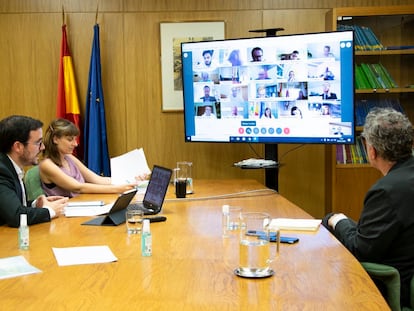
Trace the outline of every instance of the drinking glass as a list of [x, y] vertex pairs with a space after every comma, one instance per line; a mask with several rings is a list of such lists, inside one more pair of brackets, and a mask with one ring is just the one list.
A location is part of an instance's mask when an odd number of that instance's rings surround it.
[[143, 211], [142, 209], [134, 208], [127, 208], [126, 215], [126, 221], [127, 233], [130, 234], [137, 234], [141, 233], [142, 229]]
[[[240, 215], [240, 226], [239, 249], [239, 267], [234, 271], [237, 275], [242, 277], [259, 278], [272, 276], [274, 273], [270, 266], [271, 262], [275, 259], [279, 251], [279, 232], [276, 230], [270, 231], [269, 226], [271, 218], [269, 214], [260, 212], [242, 212]], [[276, 249], [271, 255], [273, 249], [270, 244], [270, 239], [271, 235], [276, 235], [276, 241], [275, 245]]]
[[192, 169], [192, 162], [184, 161], [179, 161], [181, 162], [177, 162], [177, 168], [179, 169], [180, 173], [182, 179], [185, 179], [187, 183], [186, 188], [186, 194], [192, 194], [193, 192], [193, 188]]

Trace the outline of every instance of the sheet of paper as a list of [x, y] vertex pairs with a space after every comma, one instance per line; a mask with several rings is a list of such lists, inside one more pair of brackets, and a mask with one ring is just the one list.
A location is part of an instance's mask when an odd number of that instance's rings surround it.
[[135, 149], [122, 155], [115, 157], [111, 158], [111, 178], [113, 184], [123, 184], [131, 182], [135, 182], [135, 177], [141, 175], [145, 174], [149, 174], [152, 172], [148, 166], [146, 158], [144, 152], [142, 148], [138, 149]]
[[100, 206], [104, 205], [104, 202], [102, 201], [77, 201], [73, 202], [68, 202], [67, 206], [70, 207], [75, 207], [88, 206], [86, 207], [95, 206]]
[[277, 218], [271, 220], [269, 227], [274, 230], [278, 229], [282, 230], [301, 231], [316, 231], [319, 227], [321, 220], [319, 219], [303, 219], [283, 218]]
[[105, 214], [109, 212], [113, 205], [113, 203], [111, 203], [104, 205], [100, 206], [96, 205], [88, 206], [89, 205], [81, 206], [66, 206], [64, 212], [65, 216], [68, 217], [90, 216], [94, 216], [101, 215]]
[[84, 264], [105, 263], [117, 261], [117, 259], [108, 246], [86, 246], [82, 247], [53, 248], [52, 249], [59, 266], [78, 265]]
[[35, 267], [29, 264], [26, 259], [22, 256], [15, 256], [13, 257], [9, 257], [0, 259], [0, 279], [2, 279], [20, 276], [37, 273], [42, 272], [42, 271]]

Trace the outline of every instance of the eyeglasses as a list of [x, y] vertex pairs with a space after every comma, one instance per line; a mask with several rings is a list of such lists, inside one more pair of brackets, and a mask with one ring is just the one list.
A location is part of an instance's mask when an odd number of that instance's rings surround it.
[[38, 146], [36, 147], [41, 148], [42, 144], [43, 144], [43, 140], [39, 140], [41, 141], [33, 142], [25, 142], [24, 145], [32, 144], [33, 145]]

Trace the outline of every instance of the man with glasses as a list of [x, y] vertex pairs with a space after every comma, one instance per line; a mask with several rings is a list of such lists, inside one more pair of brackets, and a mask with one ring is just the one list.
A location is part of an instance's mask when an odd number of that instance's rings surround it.
[[62, 214], [67, 203], [68, 199], [63, 197], [55, 196], [46, 197], [43, 194], [33, 201], [27, 201], [25, 191], [23, 180], [24, 172], [24, 167], [38, 164], [40, 152], [45, 148], [42, 141], [43, 135], [42, 129], [43, 123], [30, 117], [14, 115], [6, 118], [0, 121], [0, 225], [6, 224], [12, 227], [18, 227], [20, 222], [20, 214], [27, 214], [28, 224], [32, 224], [46, 222]]

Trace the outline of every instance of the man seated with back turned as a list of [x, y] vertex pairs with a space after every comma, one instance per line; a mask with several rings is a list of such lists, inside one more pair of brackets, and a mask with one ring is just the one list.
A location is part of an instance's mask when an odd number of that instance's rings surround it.
[[399, 271], [401, 278], [401, 306], [410, 306], [409, 296], [410, 284], [414, 271], [414, 160], [412, 153], [414, 131], [410, 122], [405, 115], [389, 108], [374, 108], [367, 115], [362, 135], [365, 140], [368, 160], [372, 166], [380, 171], [384, 175], [369, 190], [365, 196], [363, 209], [358, 224], [342, 214], [329, 214], [323, 219], [323, 223], [354, 256], [360, 261], [373, 262], [393, 266]]
[[6, 224], [12, 227], [18, 227], [20, 223], [20, 214], [27, 214], [27, 220], [29, 225], [37, 223], [47, 222], [56, 217], [62, 214], [67, 203], [68, 199], [64, 197], [56, 196], [45, 197], [43, 194], [33, 201], [27, 201], [23, 182], [24, 166], [38, 165], [38, 155], [44, 149], [42, 129], [43, 124], [41, 121], [25, 116], [10, 116], [0, 121], [0, 225]]

